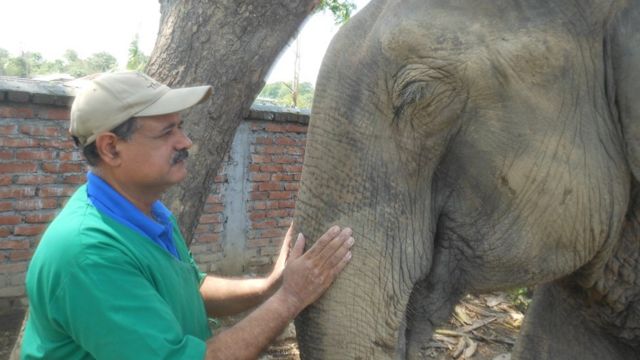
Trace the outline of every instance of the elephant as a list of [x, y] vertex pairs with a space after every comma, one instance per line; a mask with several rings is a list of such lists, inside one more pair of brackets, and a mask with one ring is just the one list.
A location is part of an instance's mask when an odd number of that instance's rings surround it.
[[640, 359], [640, 0], [373, 0], [335, 34], [320, 67], [310, 118], [302, 177], [294, 215], [294, 226], [308, 238], [317, 238], [329, 225], [351, 226], [356, 240], [351, 261], [327, 293], [295, 320], [302, 359], [419, 359], [435, 328], [448, 319], [457, 301], [466, 294], [535, 286], [535, 293], [512, 355], [514, 359]]

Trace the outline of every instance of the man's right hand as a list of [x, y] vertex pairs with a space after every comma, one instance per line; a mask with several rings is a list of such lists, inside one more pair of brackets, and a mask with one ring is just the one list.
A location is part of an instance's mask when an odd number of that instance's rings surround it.
[[350, 250], [354, 242], [351, 228], [340, 229], [338, 226], [334, 226], [324, 233], [308, 251], [304, 253], [305, 240], [303, 235], [299, 234], [289, 256], [283, 275], [281, 291], [291, 300], [295, 302], [299, 312], [318, 299], [330, 286], [338, 275], [344, 268], [350, 260], [352, 255]]

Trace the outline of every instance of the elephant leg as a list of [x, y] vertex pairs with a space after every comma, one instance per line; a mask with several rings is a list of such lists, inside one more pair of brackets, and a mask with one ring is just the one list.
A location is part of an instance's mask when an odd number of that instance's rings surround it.
[[434, 330], [438, 325], [443, 323], [449, 318], [454, 306], [460, 298], [460, 294], [453, 294], [443, 297], [442, 289], [436, 289], [443, 286], [437, 286], [424, 282], [416, 285], [412, 293], [407, 311], [405, 338], [406, 346], [406, 358], [410, 360], [423, 359], [421, 353], [424, 349], [424, 347], [430, 340]]
[[439, 247], [435, 254], [431, 273], [423, 280], [415, 284], [410, 296], [406, 312], [406, 329], [404, 333], [404, 343], [406, 351], [406, 358], [410, 360], [422, 359], [421, 353], [426, 345], [430, 340], [434, 330], [449, 319], [454, 307], [465, 292], [462, 279], [459, 263], [450, 249], [446, 250]]
[[570, 290], [557, 283], [550, 283], [538, 287], [535, 291], [533, 300], [527, 312], [524, 325], [513, 353], [513, 358], [520, 360], [625, 360], [638, 359], [638, 354], [630, 347], [621, 343], [584, 316], [585, 312], [576, 307], [576, 294], [572, 294]]

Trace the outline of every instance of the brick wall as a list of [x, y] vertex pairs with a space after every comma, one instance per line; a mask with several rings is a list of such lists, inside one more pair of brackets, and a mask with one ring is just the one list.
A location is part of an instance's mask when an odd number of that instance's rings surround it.
[[[227, 156], [208, 197], [191, 245], [195, 259], [203, 270], [226, 274], [259, 274], [269, 271], [290, 222], [301, 173], [308, 118], [306, 114], [280, 112], [279, 109], [255, 106], [239, 127], [230, 152]], [[24, 306], [24, 278], [29, 260], [45, 227], [79, 184], [84, 182], [87, 169], [82, 157], [74, 147], [67, 134], [69, 111], [73, 90], [62, 85], [18, 79], [0, 78], [0, 310]]]

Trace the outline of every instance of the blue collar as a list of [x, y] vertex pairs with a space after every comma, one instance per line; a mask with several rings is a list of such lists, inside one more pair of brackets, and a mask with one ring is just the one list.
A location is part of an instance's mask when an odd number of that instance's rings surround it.
[[90, 171], [87, 175], [87, 195], [90, 202], [103, 214], [130, 228], [151, 240], [173, 255], [174, 257], [179, 258], [177, 251], [172, 239], [173, 225], [170, 219], [172, 213], [159, 201], [155, 201], [152, 205], [152, 213], [156, 221], [152, 220], [136, 207], [127, 199], [119, 193], [105, 181]]

